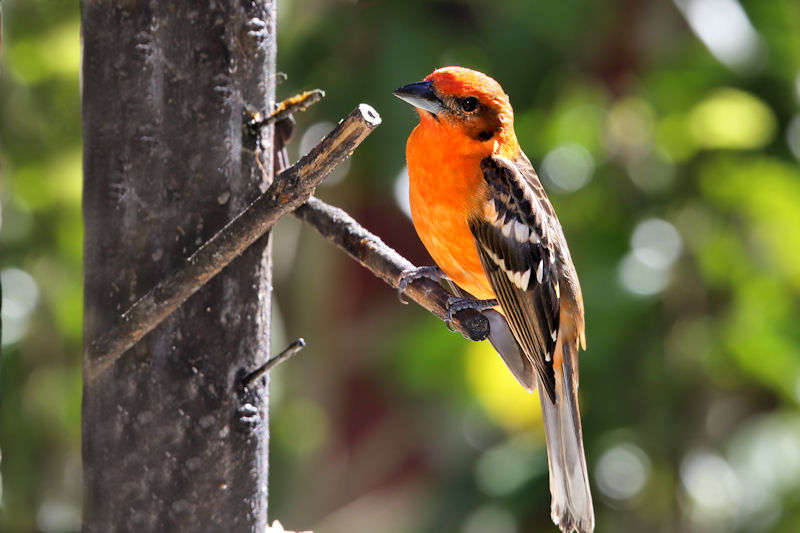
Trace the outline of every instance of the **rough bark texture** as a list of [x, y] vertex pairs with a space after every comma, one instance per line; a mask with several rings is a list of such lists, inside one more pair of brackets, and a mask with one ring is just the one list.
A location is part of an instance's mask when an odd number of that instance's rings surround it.
[[[197, 2], [186, 0], [125, 2], [83, 1], [83, 79], [85, 262], [85, 343], [99, 337], [119, 315], [268, 187], [255, 159], [261, 157], [263, 168], [272, 169], [271, 145], [259, 151], [244, 127], [244, 108], [265, 109], [274, 98], [275, 8], [273, 0]], [[267, 391], [263, 380], [243, 391], [238, 380], [268, 359], [271, 284], [268, 239], [264, 237], [197, 293], [98, 380], [85, 384], [83, 400], [83, 448], [85, 495], [84, 531], [258, 531], [266, 526], [267, 492]]]

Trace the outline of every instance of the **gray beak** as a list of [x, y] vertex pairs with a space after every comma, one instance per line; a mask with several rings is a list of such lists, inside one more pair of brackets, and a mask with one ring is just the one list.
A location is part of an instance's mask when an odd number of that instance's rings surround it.
[[435, 115], [445, 109], [445, 107], [442, 102], [436, 95], [433, 90], [432, 81], [422, 81], [406, 85], [394, 91], [394, 95], [412, 105], [418, 108], [429, 112]]

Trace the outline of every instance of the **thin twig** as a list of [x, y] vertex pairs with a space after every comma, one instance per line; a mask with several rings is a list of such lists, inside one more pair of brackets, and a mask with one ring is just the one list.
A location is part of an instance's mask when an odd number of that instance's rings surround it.
[[295, 113], [304, 111], [309, 107], [320, 100], [325, 96], [325, 92], [320, 89], [314, 89], [290, 97], [280, 103], [276, 107], [267, 117], [263, 118], [260, 113], [254, 113], [248, 125], [256, 130], [260, 130], [269, 125], [275, 123], [288, 117]]
[[[378, 237], [368, 231], [341, 209], [331, 206], [312, 196], [307, 202], [296, 209], [293, 214], [311, 226], [358, 262], [392, 287], [397, 289], [402, 272], [413, 269], [414, 265], [387, 245]], [[448, 307], [448, 300], [452, 295], [436, 282], [426, 278], [421, 278], [412, 282], [404, 292], [407, 296], [444, 321]], [[476, 310], [467, 309], [456, 313], [449, 325], [470, 340], [483, 340], [489, 335], [489, 321]]]
[[317, 185], [367, 137], [381, 122], [379, 115], [373, 108], [362, 103], [313, 149], [294, 165], [279, 174], [267, 191], [203, 245], [174, 272], [131, 306], [108, 332], [86, 346], [84, 378], [87, 383], [95, 380], [119, 358], [248, 247], [271, 228], [277, 220], [307, 200]]
[[245, 388], [249, 387], [252, 383], [260, 378], [273, 369], [277, 365], [282, 363], [292, 357], [306, 346], [306, 344], [303, 338], [299, 338], [291, 344], [279, 354], [271, 358], [266, 362], [255, 370], [250, 373], [242, 379], [242, 386]]

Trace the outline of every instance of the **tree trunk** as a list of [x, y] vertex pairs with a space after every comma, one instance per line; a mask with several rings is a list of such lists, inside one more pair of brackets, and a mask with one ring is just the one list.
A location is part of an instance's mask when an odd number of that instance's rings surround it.
[[[272, 144], [257, 150], [254, 139], [243, 129], [245, 108], [266, 109], [275, 96], [275, 4], [274, 0], [197, 2], [188, 0], [124, 2], [84, 0], [82, 12], [85, 253], [85, 344], [97, 337], [124, 311], [268, 186], [260, 167], [272, 170]], [[268, 446], [268, 392], [264, 379], [243, 391], [239, 383], [243, 375], [268, 359], [271, 289], [271, 270], [268, 238], [263, 238], [196, 294], [95, 382], [84, 385], [82, 426], [85, 496], [84, 530], [90, 532], [135, 531], [262, 531], [266, 525]]]

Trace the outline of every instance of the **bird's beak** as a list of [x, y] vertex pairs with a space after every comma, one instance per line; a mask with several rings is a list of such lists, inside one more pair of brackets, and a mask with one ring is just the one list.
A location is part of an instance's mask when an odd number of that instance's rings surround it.
[[432, 81], [421, 81], [406, 85], [394, 91], [394, 95], [412, 105], [418, 108], [429, 112], [435, 115], [445, 109], [445, 107], [441, 100], [435, 94]]

